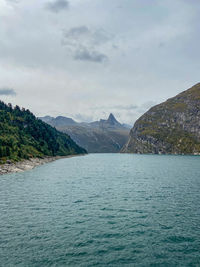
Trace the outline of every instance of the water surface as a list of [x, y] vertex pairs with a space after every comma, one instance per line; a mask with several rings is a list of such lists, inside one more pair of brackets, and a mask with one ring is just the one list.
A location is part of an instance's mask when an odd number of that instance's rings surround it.
[[123, 154], [93, 154], [86, 156], [60, 160], [38, 167], [31, 171], [18, 174], [5, 175], [0, 177], [0, 266], [131, 266], [200, 266], [200, 157], [188, 156], [131, 155]]

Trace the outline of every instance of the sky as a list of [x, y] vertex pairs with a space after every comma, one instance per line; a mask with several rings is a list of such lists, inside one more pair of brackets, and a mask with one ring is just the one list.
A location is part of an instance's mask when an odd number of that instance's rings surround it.
[[200, 7], [200, 0], [0, 0], [0, 99], [7, 103], [12, 103], [29, 109], [37, 116], [49, 115], [54, 116], [60, 115], [74, 118], [78, 121], [91, 121], [106, 117], [112, 112], [120, 122], [132, 124], [152, 106], [165, 100], [189, 88], [200, 81], [200, 25], [199, 21]]

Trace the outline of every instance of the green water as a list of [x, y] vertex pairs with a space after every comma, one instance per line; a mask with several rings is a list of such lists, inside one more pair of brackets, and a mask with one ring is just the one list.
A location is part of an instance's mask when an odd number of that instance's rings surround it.
[[0, 176], [0, 266], [91, 266], [200, 266], [200, 157], [190, 156], [177, 156], [106, 154], [93, 154], [86, 156], [59, 160], [24, 173]]

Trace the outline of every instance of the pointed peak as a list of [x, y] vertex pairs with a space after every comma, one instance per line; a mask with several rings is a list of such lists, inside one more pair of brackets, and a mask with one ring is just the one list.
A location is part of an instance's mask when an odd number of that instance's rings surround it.
[[108, 118], [108, 120], [115, 120], [116, 122], [116, 119], [112, 113], [111, 112]]
[[111, 112], [107, 120], [107, 123], [111, 125], [120, 125], [120, 124], [116, 119], [112, 113]]

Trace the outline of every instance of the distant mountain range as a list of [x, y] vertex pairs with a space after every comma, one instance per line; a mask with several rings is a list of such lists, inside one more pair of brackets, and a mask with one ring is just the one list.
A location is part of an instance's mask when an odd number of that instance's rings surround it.
[[101, 119], [101, 120], [88, 123], [84, 122], [79, 123], [72, 119], [67, 117], [59, 116], [55, 118], [50, 116], [40, 117], [40, 119], [54, 127], [60, 131], [66, 133], [79, 145], [85, 148], [88, 152], [93, 153], [115, 153], [119, 152], [126, 142], [127, 142], [129, 133], [131, 126], [119, 123], [111, 112], [107, 120]]
[[128, 142], [126, 143], [121, 152], [132, 153], [142, 153], [165, 154], [200, 154], [200, 82], [193, 87], [162, 103], [153, 107], [136, 121], [134, 126], [131, 130]]

